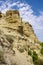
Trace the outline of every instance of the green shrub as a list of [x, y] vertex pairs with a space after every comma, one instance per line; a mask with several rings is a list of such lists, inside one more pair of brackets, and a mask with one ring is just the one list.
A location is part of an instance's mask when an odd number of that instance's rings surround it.
[[41, 47], [40, 53], [43, 55], [43, 42], [40, 43]]
[[43, 42], [42, 42], [40, 44], [43, 48]]
[[43, 56], [43, 46], [40, 51], [40, 52]]
[[28, 55], [32, 55], [32, 51], [30, 50], [28, 50]]
[[38, 60], [38, 56], [36, 52], [34, 50], [33, 52], [33, 56], [32, 54], [33, 62], [36, 62]]
[[39, 59], [37, 54], [34, 50], [33, 52], [33, 55], [32, 56], [34, 64], [35, 65], [43, 65], [43, 60]]

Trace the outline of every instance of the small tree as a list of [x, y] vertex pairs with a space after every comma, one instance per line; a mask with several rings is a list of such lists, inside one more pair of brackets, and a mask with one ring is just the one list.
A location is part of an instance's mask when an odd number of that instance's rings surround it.
[[36, 52], [34, 50], [33, 52], [33, 56], [32, 54], [33, 62], [36, 62], [38, 60], [38, 56]]

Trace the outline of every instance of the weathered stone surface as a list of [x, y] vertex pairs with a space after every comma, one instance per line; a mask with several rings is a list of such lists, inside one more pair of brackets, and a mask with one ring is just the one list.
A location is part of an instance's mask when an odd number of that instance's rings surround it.
[[[6, 62], [1, 64], [2, 65], [2, 64], [7, 65], [34, 65], [32, 59], [32, 57], [29, 57], [27, 53], [30, 48], [33, 52], [33, 50], [37, 51], [38, 49], [38, 51], [42, 48], [38, 46], [41, 46], [39, 45], [38, 44], [39, 40], [37, 38], [32, 27], [32, 25], [27, 22], [23, 22], [18, 11], [16, 10], [10, 10], [6, 12], [7, 13], [3, 15], [5, 16], [1, 18], [0, 21], [0, 49], [3, 53], [4, 62]], [[36, 46], [36, 44], [37, 44], [37, 45]], [[38, 47], [38, 48], [37, 49], [37, 47]], [[23, 53], [20, 53], [21, 52]]]
[[19, 17], [19, 13], [18, 10], [9, 10], [6, 12], [6, 16], [10, 16], [9, 15], [11, 16], [15, 14], [17, 14]]

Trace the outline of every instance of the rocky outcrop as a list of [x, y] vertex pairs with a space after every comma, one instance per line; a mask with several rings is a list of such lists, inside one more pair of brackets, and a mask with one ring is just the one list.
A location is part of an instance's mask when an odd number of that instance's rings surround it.
[[16, 10], [9, 10], [6, 12], [6, 16], [10, 16], [9, 15], [11, 16], [17, 14], [19, 17], [19, 12]]
[[[32, 25], [27, 22], [23, 22], [18, 11], [17, 10], [10, 10], [6, 12], [6, 14], [4, 14], [4, 16], [2, 16], [2, 18], [0, 19], [0, 47], [1, 49], [0, 50], [2, 51], [0, 53], [2, 52], [4, 54], [1, 56], [1, 54], [0, 55], [1, 57], [4, 57], [0, 60], [0, 63], [1, 65], [35, 65], [33, 64], [33, 61], [31, 56], [28, 56], [27, 52], [28, 52], [28, 49], [31, 49], [33, 51], [33, 50], [40, 50], [41, 47], [40, 46], [38, 43], [39, 41], [34, 32], [34, 30], [33, 30]], [[2, 61], [4, 59], [4, 61]], [[19, 51], [21, 51], [19, 52]], [[3, 52], [4, 51], [4, 52]], [[20, 53], [21, 52], [21, 53]], [[23, 53], [22, 53], [23, 52]]]

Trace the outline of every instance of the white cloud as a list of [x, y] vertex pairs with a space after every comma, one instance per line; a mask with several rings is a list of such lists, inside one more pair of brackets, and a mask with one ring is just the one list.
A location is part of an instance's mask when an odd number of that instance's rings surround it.
[[4, 14], [7, 10], [12, 9], [10, 8], [18, 4], [19, 2], [20, 1], [16, 2], [10, 3], [10, 1], [8, 0], [4, 2], [2, 1], [0, 1], [0, 4], [2, 4], [0, 7], [0, 12], [1, 10]]

